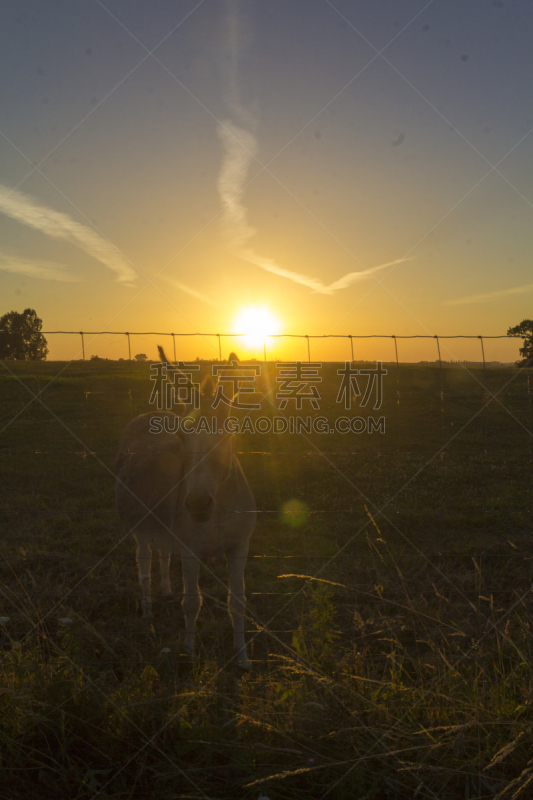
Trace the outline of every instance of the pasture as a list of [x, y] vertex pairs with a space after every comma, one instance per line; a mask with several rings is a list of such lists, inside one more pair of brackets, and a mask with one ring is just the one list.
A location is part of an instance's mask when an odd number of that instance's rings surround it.
[[[532, 392], [528, 371], [387, 364], [382, 407], [346, 410], [335, 401], [340, 382], [337, 363], [322, 366], [320, 411], [304, 407], [300, 415], [385, 417], [385, 433], [238, 434], [235, 447], [260, 511], [245, 572], [248, 603], [246, 627], [252, 671], [241, 671], [233, 659], [224, 562], [210, 561], [200, 571], [204, 602], [197, 625], [198, 657], [194, 662], [185, 654], [179, 559], [170, 565], [174, 599], [161, 598], [156, 567], [153, 576], [153, 620], [141, 620], [134, 540], [121, 527], [114, 508], [113, 463], [122, 429], [135, 415], [151, 410], [149, 365], [123, 362], [9, 363], [0, 370], [1, 617], [0, 708], [1, 798], [243, 798], [391, 798], [526, 797], [531, 785], [533, 610], [531, 593], [533, 477]], [[257, 384], [264, 391], [276, 383], [272, 363]], [[280, 412], [262, 400], [263, 417]]]

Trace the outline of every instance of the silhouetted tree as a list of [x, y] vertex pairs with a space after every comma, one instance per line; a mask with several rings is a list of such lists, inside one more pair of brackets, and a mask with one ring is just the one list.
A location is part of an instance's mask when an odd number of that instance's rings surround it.
[[135, 360], [139, 362], [145, 362], [147, 361], [147, 357], [146, 354], [142, 353], [135, 355]]
[[523, 338], [523, 347], [519, 348], [519, 352], [523, 359], [516, 362], [516, 365], [521, 367], [531, 365], [533, 366], [533, 320], [525, 319], [518, 325], [507, 330], [507, 335], [513, 337], [519, 337]]
[[42, 321], [33, 309], [28, 308], [22, 313], [12, 311], [7, 313], [0, 318], [0, 359], [7, 360], [45, 360], [48, 353], [47, 341], [41, 332], [42, 326]]

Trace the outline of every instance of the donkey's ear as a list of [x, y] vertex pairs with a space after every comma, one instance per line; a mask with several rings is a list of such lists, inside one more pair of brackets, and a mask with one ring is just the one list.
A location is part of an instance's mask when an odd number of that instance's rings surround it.
[[169, 363], [169, 362], [162, 347], [158, 344], [158, 349], [159, 355], [161, 362], [165, 363]]
[[174, 405], [179, 416], [183, 415], [193, 408], [197, 408], [195, 400], [184, 401], [179, 398], [175, 391], [176, 379], [179, 384], [179, 388], [188, 387], [192, 392], [194, 397], [198, 392], [198, 386], [193, 383], [188, 375], [181, 370], [186, 366], [183, 362], [178, 361], [175, 363], [169, 362], [163, 348], [158, 344], [158, 349], [161, 362], [163, 362], [163, 370], [166, 374], [170, 382], [174, 384], [174, 396], [175, 400]]

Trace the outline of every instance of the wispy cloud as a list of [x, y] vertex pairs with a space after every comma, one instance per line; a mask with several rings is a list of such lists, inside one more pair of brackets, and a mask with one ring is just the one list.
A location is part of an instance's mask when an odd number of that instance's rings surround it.
[[88, 227], [77, 222], [66, 214], [59, 212], [37, 203], [29, 195], [0, 184], [0, 212], [55, 239], [62, 239], [76, 245], [85, 252], [113, 271], [117, 276], [116, 280], [126, 285], [132, 285], [137, 276], [136, 272], [114, 246], [109, 243], [100, 235]]
[[237, 256], [269, 272], [304, 286], [316, 293], [330, 295], [369, 277], [376, 272], [406, 259], [399, 259], [364, 270], [349, 273], [329, 284], [325, 284], [316, 277], [290, 270], [278, 265], [275, 260], [257, 253], [249, 243], [256, 231], [248, 222], [248, 212], [242, 200], [243, 191], [251, 164], [258, 150], [258, 142], [254, 132], [257, 127], [257, 115], [242, 105], [239, 88], [239, 65], [243, 52], [249, 48], [252, 36], [251, 28], [239, 0], [227, 0], [227, 44], [225, 56], [221, 62], [223, 72], [224, 100], [233, 118], [239, 120], [239, 125], [229, 119], [219, 124], [217, 130], [223, 149], [223, 156], [217, 186], [222, 206], [222, 221], [230, 250]]
[[205, 303], [216, 307], [220, 307], [220, 304], [203, 294], [195, 290], [190, 287], [185, 285], [170, 277], [162, 276], [165, 280], [177, 289]]
[[0, 270], [35, 278], [65, 282], [82, 282], [81, 278], [69, 272], [63, 268], [50, 262], [42, 261], [34, 261], [10, 256], [6, 254], [0, 254]]
[[217, 184], [219, 194], [223, 208], [223, 220], [230, 243], [236, 248], [243, 248], [249, 240], [255, 233], [255, 229], [249, 226], [247, 210], [241, 202], [241, 194], [251, 162], [258, 148], [256, 137], [250, 132], [228, 120], [218, 125], [218, 134], [221, 140], [224, 152]]
[[533, 291], [533, 283], [517, 287], [469, 296], [447, 301], [446, 300], [445, 305], [455, 305], [470, 304], [488, 302], [502, 297], [508, 295], [528, 293]]
[[261, 256], [248, 244], [256, 230], [248, 224], [248, 212], [241, 199], [250, 164], [258, 148], [257, 139], [253, 133], [228, 120], [218, 125], [218, 134], [223, 146], [224, 153], [217, 186], [223, 209], [223, 223], [229, 246], [235, 255], [269, 272], [309, 288], [316, 293], [329, 295], [367, 278], [378, 271], [401, 262], [406, 259], [399, 259], [364, 270], [348, 273], [330, 284], [325, 284], [317, 278], [281, 267], [273, 259]]

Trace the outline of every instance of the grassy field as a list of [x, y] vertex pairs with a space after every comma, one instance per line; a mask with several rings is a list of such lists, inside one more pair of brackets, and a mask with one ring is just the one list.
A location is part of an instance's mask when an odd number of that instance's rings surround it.
[[[531, 756], [533, 681], [532, 516], [533, 488], [532, 389], [528, 372], [513, 369], [473, 370], [410, 365], [388, 366], [382, 409], [345, 409], [335, 401], [340, 382], [336, 364], [323, 365], [320, 410], [302, 409], [301, 415], [385, 417], [385, 434], [238, 435], [236, 447], [260, 509], [247, 569], [248, 631], [253, 670], [243, 675], [232, 661], [231, 628], [226, 610], [225, 563], [210, 561], [200, 573], [204, 602], [198, 624], [199, 650], [195, 664], [184, 653], [179, 559], [171, 566], [176, 595], [170, 602], [158, 596], [158, 576], [154, 573], [154, 620], [141, 620], [133, 538], [122, 529], [114, 511], [113, 463], [121, 430], [134, 415], [150, 410], [150, 365], [112, 362], [8, 363], [0, 368], [1, 585], [0, 666], [0, 798], [243, 798], [439, 798], [527, 797], [533, 783]], [[296, 499], [302, 512], [298, 521], [282, 513], [285, 503]], [[257, 388], [275, 384], [275, 369], [271, 364]], [[260, 415], [280, 414], [264, 399]]]

